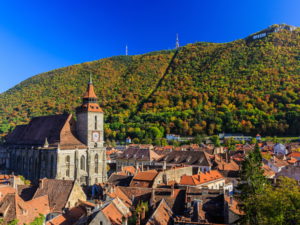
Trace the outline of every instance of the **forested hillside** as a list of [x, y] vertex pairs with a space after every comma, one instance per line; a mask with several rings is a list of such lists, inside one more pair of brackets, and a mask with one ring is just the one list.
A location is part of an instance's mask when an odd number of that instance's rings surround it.
[[71, 66], [43, 73], [26, 80], [0, 95], [0, 132], [4, 136], [10, 133], [16, 124], [28, 123], [31, 117], [41, 115], [47, 115], [63, 113], [74, 113], [85, 92], [89, 72], [92, 72], [95, 89], [101, 106], [105, 112], [105, 134], [110, 139], [119, 139], [123, 140], [128, 136], [147, 142], [152, 139], [159, 143], [159, 139], [167, 133], [173, 133], [185, 135], [206, 134], [211, 135], [222, 131], [231, 132], [240, 132], [251, 135], [258, 133], [265, 135], [300, 135], [300, 86], [300, 28], [294, 31], [282, 30], [277, 33], [271, 33], [267, 37], [251, 41], [242, 39], [225, 44], [205, 43], [189, 44], [180, 48], [180, 52], [170, 51], [161, 51], [135, 56], [119, 56]]

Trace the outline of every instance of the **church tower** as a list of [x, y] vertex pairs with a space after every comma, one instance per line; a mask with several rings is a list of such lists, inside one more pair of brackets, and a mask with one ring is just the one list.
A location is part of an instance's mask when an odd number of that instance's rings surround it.
[[98, 99], [94, 92], [94, 88], [93, 86], [91, 74], [90, 73], [90, 77], [88, 85], [86, 94], [83, 98], [82, 104], [76, 113], [77, 117], [77, 132], [82, 142], [90, 148], [99, 148], [103, 147], [104, 135], [104, 114], [97, 102]]

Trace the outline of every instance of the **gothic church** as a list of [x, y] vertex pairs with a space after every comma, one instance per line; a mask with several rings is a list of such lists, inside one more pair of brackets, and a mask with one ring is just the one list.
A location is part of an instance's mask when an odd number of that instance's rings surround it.
[[105, 182], [107, 179], [107, 168], [105, 147], [103, 147], [104, 133], [104, 114], [97, 102], [97, 98], [95, 94], [91, 76], [90, 76], [87, 91], [83, 99], [82, 105], [76, 110], [77, 121], [69, 114], [35, 117], [26, 125], [18, 125], [9, 137], [6, 143], [2, 148], [0, 153], [1, 161], [6, 163], [6, 174], [14, 172], [15, 174], [22, 175], [33, 183], [37, 184], [39, 179], [44, 178], [57, 179], [76, 180], [82, 185], [92, 185], [95, 183]]

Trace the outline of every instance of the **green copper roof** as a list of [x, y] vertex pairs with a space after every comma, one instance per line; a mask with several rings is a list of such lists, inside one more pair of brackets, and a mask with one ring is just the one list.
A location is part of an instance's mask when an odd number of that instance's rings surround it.
[[92, 80], [91, 71], [90, 73], [89, 84], [92, 85], [93, 85]]

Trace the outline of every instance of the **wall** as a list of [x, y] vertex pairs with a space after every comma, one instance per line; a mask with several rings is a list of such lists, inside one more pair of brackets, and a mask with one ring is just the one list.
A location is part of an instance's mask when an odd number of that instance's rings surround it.
[[[167, 176], [168, 181], [175, 181], [178, 183], [180, 183], [181, 178], [183, 175], [187, 175], [192, 176], [193, 174], [193, 168], [191, 167], [184, 167], [182, 168], [172, 169], [164, 171], [159, 173], [154, 180], [153, 187], [154, 188], [158, 187], [156, 186], [163, 182], [164, 181], [163, 177], [165, 173]], [[159, 182], [160, 180], [160, 183]]]
[[[78, 201], [78, 199], [83, 200], [81, 201], [86, 201], [86, 196], [79, 184], [75, 180], [74, 186], [70, 195], [68, 199], [68, 202], [70, 202], [70, 208], [74, 207], [75, 205]], [[66, 207], [68, 207], [68, 203], [67, 202]]]
[[99, 211], [95, 217], [91, 222], [90, 225], [98, 225], [102, 224], [100, 223], [101, 221], [103, 225], [108, 225], [112, 224], [110, 222], [103, 213], [102, 211]]
[[281, 176], [286, 176], [293, 179], [300, 181], [300, 167], [295, 167], [297, 166], [288, 165], [290, 166], [287, 166], [283, 168], [282, 169], [275, 177], [275, 178], [279, 178]]

